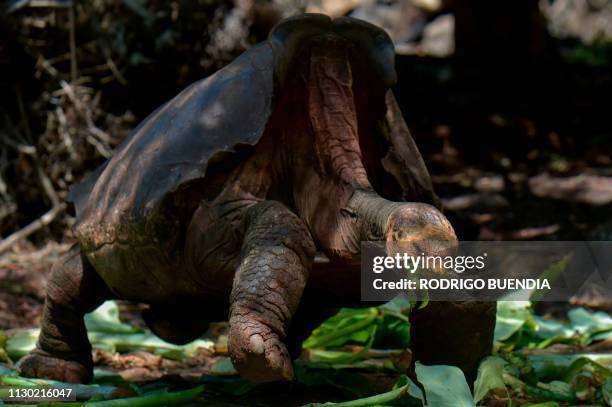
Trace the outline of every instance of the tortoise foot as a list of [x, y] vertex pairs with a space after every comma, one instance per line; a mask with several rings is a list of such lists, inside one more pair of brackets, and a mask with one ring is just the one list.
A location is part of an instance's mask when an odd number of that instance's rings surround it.
[[26, 377], [41, 378], [73, 383], [87, 383], [92, 380], [93, 372], [92, 367], [87, 367], [79, 362], [66, 360], [58, 358], [40, 350], [35, 350], [20, 360], [17, 367], [20, 375]]
[[231, 325], [229, 336], [229, 351], [233, 363], [242, 376], [254, 382], [265, 382], [289, 380], [293, 379], [293, 369], [290, 355], [285, 345], [273, 331], [263, 324], [256, 322], [241, 324]]

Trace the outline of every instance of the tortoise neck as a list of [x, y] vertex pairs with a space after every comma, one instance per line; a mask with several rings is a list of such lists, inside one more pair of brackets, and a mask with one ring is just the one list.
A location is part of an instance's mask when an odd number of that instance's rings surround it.
[[309, 79], [307, 84], [308, 104], [308, 114], [314, 133], [316, 152], [320, 163], [324, 172], [331, 172], [330, 176], [339, 179], [342, 183], [359, 188], [371, 188], [362, 160], [362, 156], [359, 143], [357, 115], [353, 91], [353, 75], [347, 48], [337, 39], [333, 37], [322, 43], [313, 46], [310, 59]]

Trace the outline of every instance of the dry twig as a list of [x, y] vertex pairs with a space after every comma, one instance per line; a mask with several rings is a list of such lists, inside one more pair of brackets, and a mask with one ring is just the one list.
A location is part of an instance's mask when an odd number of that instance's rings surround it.
[[39, 218], [26, 226], [10, 235], [6, 238], [0, 241], [0, 254], [6, 251], [19, 241], [29, 236], [33, 233], [48, 225], [61, 213], [66, 209], [66, 204], [61, 203], [53, 207]]

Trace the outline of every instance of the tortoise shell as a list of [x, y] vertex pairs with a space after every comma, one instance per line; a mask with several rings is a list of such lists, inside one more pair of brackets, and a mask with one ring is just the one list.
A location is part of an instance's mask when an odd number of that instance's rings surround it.
[[[249, 49], [228, 65], [211, 76], [194, 83], [147, 117], [115, 151], [110, 159], [71, 190], [70, 199], [75, 205], [76, 213], [75, 234], [83, 251], [95, 265], [119, 244], [126, 249], [135, 248], [170, 251], [182, 249], [181, 240], [190, 217], [202, 197], [197, 192], [210, 181], [209, 170], [213, 165], [222, 173], [224, 168], [244, 159], [262, 137], [269, 119], [275, 109], [278, 92], [283, 86], [290, 67], [298, 57], [301, 46], [311, 37], [331, 31], [353, 41], [372, 67], [372, 76], [388, 90], [395, 82], [394, 49], [389, 36], [381, 29], [361, 20], [345, 17], [333, 20], [326, 16], [317, 14], [306, 14], [282, 21], [271, 32], [267, 40]], [[386, 107], [373, 122], [377, 123], [374, 137], [382, 139], [386, 150], [380, 157], [381, 169], [399, 185], [397, 196], [386, 196], [395, 200], [415, 200], [436, 203], [430, 179], [421, 156], [412, 139], [391, 91], [387, 90], [382, 105]]]

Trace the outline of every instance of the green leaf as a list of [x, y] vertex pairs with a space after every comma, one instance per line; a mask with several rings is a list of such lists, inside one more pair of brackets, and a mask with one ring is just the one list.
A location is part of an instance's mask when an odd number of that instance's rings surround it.
[[612, 377], [609, 377], [603, 385], [602, 387], [602, 391], [604, 399], [608, 406], [612, 406]]
[[394, 390], [402, 387], [407, 385], [407, 393], [406, 391], [408, 397], [403, 397], [399, 400], [405, 399], [409, 399], [406, 401], [418, 401], [421, 405], [425, 403], [425, 397], [421, 388], [412, 381], [409, 377], [405, 375], [401, 375], [397, 382], [393, 388]]
[[27, 329], [25, 330], [20, 330], [8, 338], [6, 346], [6, 350], [8, 355], [11, 359], [16, 360], [24, 356], [35, 348], [36, 343], [39, 335], [39, 329]]
[[10, 368], [0, 365], [0, 376], [11, 375], [16, 375], [16, 371]]
[[343, 364], [350, 363], [356, 360], [361, 358], [360, 352], [353, 352], [339, 351], [319, 349], [310, 349], [308, 355], [308, 361], [314, 363], [339, 364]]
[[591, 335], [612, 330], [612, 317], [604, 312], [590, 312], [583, 308], [576, 308], [568, 311], [568, 316], [571, 322], [572, 329], [584, 335]]
[[592, 334], [590, 338], [589, 337], [589, 342], [601, 341], [608, 340], [612, 340], [612, 329]]
[[422, 405], [424, 399], [420, 388], [406, 376], [401, 376], [398, 382], [393, 389], [388, 392], [364, 398], [338, 403], [330, 402], [322, 404], [318, 403], [309, 404], [303, 407], [320, 407], [324, 406], [345, 407], [367, 407], [387, 405], [400, 405], [404, 406], [411, 405]]
[[340, 346], [349, 342], [366, 343], [370, 339], [372, 332], [372, 326], [378, 317], [379, 312], [377, 308], [372, 307], [361, 309], [342, 309], [338, 313], [321, 324], [303, 344], [305, 349], [327, 346]]
[[56, 388], [60, 389], [65, 388], [71, 388], [77, 400], [88, 400], [94, 397], [97, 397], [105, 399], [113, 398], [118, 387], [94, 384], [89, 385], [81, 384], [67, 383], [51, 380], [29, 378], [25, 378], [15, 375], [13, 376], [0, 376], [0, 384], [8, 386], [26, 387], [47, 388]]
[[402, 349], [408, 347], [410, 340], [410, 325], [408, 315], [410, 304], [405, 298], [398, 297], [392, 301], [377, 307], [354, 309], [345, 308], [321, 324], [302, 345], [306, 349], [326, 347], [337, 347], [349, 343], [355, 343], [369, 346], [373, 344], [381, 348], [397, 348]]
[[368, 382], [364, 375], [348, 370], [331, 368], [327, 366], [321, 367], [298, 360], [294, 366], [296, 379], [300, 383], [307, 386], [322, 386], [320, 385], [331, 386], [340, 389], [350, 397], [362, 397], [371, 393]]
[[199, 386], [191, 389], [175, 392], [168, 392], [164, 391], [160, 392], [152, 392], [141, 396], [131, 397], [120, 399], [100, 401], [84, 403], [84, 406], [89, 407], [144, 407], [166, 405], [179, 405], [187, 403], [197, 398], [204, 391], [204, 386]]
[[242, 396], [249, 393], [258, 386], [258, 384], [244, 379], [238, 379], [225, 384], [221, 389], [221, 392], [225, 394], [230, 394], [236, 396]]
[[571, 399], [575, 397], [575, 395], [571, 387], [568, 383], [559, 380], [555, 380], [548, 383], [538, 383], [537, 386], [542, 389], [547, 390], [554, 393], [558, 395], [563, 399]]
[[98, 368], [94, 367], [94, 375], [93, 382], [101, 384], [119, 384], [126, 383], [126, 380], [121, 376], [114, 372], [106, 370], [102, 368]]
[[529, 355], [528, 359], [533, 367], [536, 376], [541, 380], [552, 380], [563, 377], [570, 372], [570, 366], [577, 360], [584, 358], [588, 359], [609, 370], [612, 365], [612, 355], [608, 354], [591, 354], [584, 353], [580, 354], [561, 354], [539, 355]]
[[600, 377], [605, 378], [612, 376], [612, 371], [604, 366], [586, 357], [580, 357], [573, 361], [563, 376], [563, 380], [568, 383], [572, 381], [576, 376], [582, 372], [588, 371], [596, 374]]
[[476, 380], [474, 384], [474, 402], [477, 403], [483, 399], [491, 390], [502, 389], [507, 389], [503, 379], [504, 366], [508, 363], [503, 359], [497, 356], [489, 356], [482, 361], [479, 366]]
[[107, 301], [91, 313], [85, 315], [85, 324], [88, 331], [116, 334], [119, 333], [123, 334], [138, 333], [143, 332], [141, 329], [122, 323], [119, 318], [119, 310], [117, 304], [113, 301]]
[[[120, 322], [118, 315], [118, 308], [114, 302], [108, 301], [92, 313], [85, 316], [86, 325], [88, 329], [88, 338], [94, 348], [112, 352], [125, 352], [139, 350], [146, 350], [164, 357], [177, 360], [193, 355], [200, 348], [211, 348], [215, 345], [209, 340], [197, 340], [185, 345], [176, 345], [166, 342], [154, 335]], [[17, 332], [8, 339], [6, 347], [9, 357], [16, 360], [24, 356], [34, 349], [40, 332], [40, 329], [30, 329]]]
[[192, 355], [196, 352], [198, 348], [212, 348], [213, 342], [206, 340], [197, 340], [185, 345], [175, 345], [164, 341], [158, 337], [152, 334], [143, 333], [123, 334], [110, 334], [95, 332], [89, 332], [88, 335], [90, 341], [95, 348], [112, 349], [118, 352], [125, 352], [137, 350], [145, 350], [167, 358], [179, 360]]
[[597, 391], [597, 387], [601, 387], [602, 383], [598, 382], [590, 373], [586, 372], [584, 374], [580, 374], [574, 377], [571, 386], [575, 394], [576, 398], [582, 401], [589, 401], [594, 399]]
[[599, 340], [612, 339], [612, 318], [607, 314], [603, 312], [597, 312], [593, 313], [583, 308], [577, 308], [571, 310], [568, 314], [570, 322], [566, 323], [554, 320], [545, 319], [538, 316], [533, 316], [533, 320], [535, 329], [524, 329], [523, 331], [536, 338], [544, 339], [543, 341], [530, 343], [530, 347], [544, 348], [556, 343], [578, 344], [576, 345], [587, 344]]
[[467, 406], [473, 407], [475, 404], [470, 390], [463, 373], [458, 367], [453, 366], [439, 365], [429, 366], [416, 362], [416, 370], [417, 378], [424, 387], [426, 395], [427, 402], [429, 406], [454, 406], [458, 407]]
[[403, 314], [398, 314], [387, 311], [384, 311], [382, 316], [377, 319], [377, 329], [374, 344], [377, 348], [398, 349], [404, 349], [410, 346], [410, 324], [407, 319]]
[[408, 313], [412, 307], [412, 306], [408, 298], [401, 295], [396, 297], [392, 300], [380, 306], [379, 308], [385, 311], [391, 311], [400, 314]]
[[213, 363], [210, 369], [212, 374], [219, 376], [233, 376], [238, 374], [238, 373], [231, 361], [230, 358], [222, 358]]
[[536, 398], [551, 401], [573, 402], [578, 401], [573, 393], [574, 392], [568, 392], [562, 391], [563, 389], [555, 387], [551, 390], [546, 388], [541, 387], [541, 383], [538, 383], [538, 387], [535, 386], [525, 385], [526, 394]]
[[520, 329], [531, 316], [531, 306], [529, 301], [499, 301], [497, 304], [497, 310], [496, 323], [494, 335], [494, 339], [497, 341], [503, 341], [507, 339]]
[[557, 337], [570, 337], [574, 335], [576, 331], [562, 322], [554, 320], [549, 320], [542, 318], [538, 316], [534, 316], [537, 327], [535, 333], [536, 336], [543, 339], [549, 339]]

